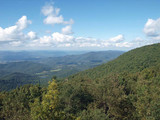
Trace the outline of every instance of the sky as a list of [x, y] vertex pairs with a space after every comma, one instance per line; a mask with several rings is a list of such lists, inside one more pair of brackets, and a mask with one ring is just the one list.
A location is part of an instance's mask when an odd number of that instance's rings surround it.
[[0, 0], [0, 50], [129, 50], [146, 45], [160, 42], [160, 6], [160, 0]]

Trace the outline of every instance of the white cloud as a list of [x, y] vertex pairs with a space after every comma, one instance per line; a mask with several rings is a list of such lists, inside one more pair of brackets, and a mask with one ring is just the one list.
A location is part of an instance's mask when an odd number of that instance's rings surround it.
[[86, 42], [93, 43], [95, 43], [99, 41], [95, 38], [87, 37], [89, 38], [81, 37], [77, 37], [75, 40], [77, 42], [82, 43]]
[[9, 42], [10, 45], [16, 47], [23, 45], [22, 44], [22, 42], [20, 41], [12, 41], [14, 42]]
[[79, 47], [100, 47], [100, 43], [103, 41], [93, 38], [89, 37], [88, 38], [82, 37], [79, 37], [75, 38], [75, 41], [74, 46]]
[[40, 42], [36, 44], [40, 44], [39, 43], [43, 45], [43, 44], [49, 46], [51, 45], [52, 41], [52, 37], [50, 36], [44, 36], [40, 38], [39, 41], [38, 40], [34, 42], [38, 42]]
[[46, 17], [43, 22], [46, 24], [52, 24], [50, 25], [61, 24], [73, 24], [74, 23], [73, 19], [71, 19], [68, 21], [64, 21], [64, 19], [62, 15], [59, 15], [60, 9], [61, 8], [56, 8], [52, 5], [54, 4], [48, 4], [44, 6], [41, 11], [42, 12], [45, 17], [46, 15]]
[[107, 42], [103, 42], [101, 46], [103, 47], [107, 47], [112, 46], [112, 44], [106, 41]]
[[[89, 38], [83, 37], [75, 37], [70, 35], [66, 35], [61, 33], [56, 32], [51, 35], [49, 36], [44, 36], [36, 40], [32, 41], [33, 42], [29, 45], [33, 47], [34, 46], [38, 47], [39, 46], [43, 47], [45, 46], [59, 48], [73, 47], [76, 48], [106, 48], [110, 47], [108, 48], [114, 47], [119, 48], [123, 47], [124, 48], [128, 48], [133, 47], [134, 44], [131, 42], [123, 42], [118, 42], [118, 40], [120, 41], [119, 39], [115, 40], [117, 41], [114, 40], [113, 39], [117, 38], [121, 38], [122, 41], [122, 37], [123, 39], [125, 38], [121, 36], [121, 37], [118, 37], [116, 36], [107, 40], [102, 40], [94, 38], [87, 37]], [[112, 39], [113, 40], [113, 41], [110, 40]]]
[[[66, 47], [72, 48], [70, 47], [79, 48], [90, 48], [88, 47], [97, 48], [106, 48], [110, 46], [115, 47], [130, 47], [131, 45], [130, 43], [126, 42], [121, 43], [124, 39], [124, 36], [122, 35], [118, 35], [114, 37], [107, 40], [102, 40], [94, 38], [88, 37], [75, 37], [72, 35], [68, 35], [72, 33], [72, 29], [70, 25], [66, 26], [67, 27], [62, 28], [62, 33], [56, 32], [55, 32], [50, 35], [46, 36], [38, 37], [35, 32], [31, 31], [26, 34], [23, 33], [23, 31], [31, 22], [32, 21], [28, 20], [26, 16], [22, 16], [15, 25], [9, 27], [4, 29], [0, 27], [0, 41], [4, 43], [6, 45], [16, 47], [23, 47], [21, 46], [28, 48], [28, 47], [35, 48], [53, 47], [56, 48], [68, 48]], [[50, 12], [46, 13], [44, 14], [50, 14]]]
[[30, 25], [31, 23], [31, 22], [29, 19], [28, 21], [26, 16], [22, 16], [18, 21], [17, 23], [16, 21], [16, 25], [5, 28], [4, 29], [0, 27], [0, 41], [13, 41], [22, 40], [26, 39], [26, 35], [22, 32], [24, 28], [25, 29], [29, 23]]
[[105, 40], [89, 37], [75, 37], [72, 35], [72, 24], [75, 22], [71, 19], [68, 21], [64, 21], [63, 15], [59, 15], [60, 11], [60, 9], [53, 6], [53, 4], [48, 4], [43, 7], [41, 11], [46, 18], [44, 19], [44, 23], [53, 25], [58, 24], [66, 24], [66, 26], [65, 27], [61, 29], [61, 33], [59, 32], [55, 32], [51, 34], [51, 33], [51, 31], [47, 31], [47, 33], [50, 33], [50, 35], [46, 35], [41, 37], [38, 37], [36, 33], [32, 31], [29, 32], [25, 34], [23, 31], [28, 25], [32, 23], [32, 21], [28, 20], [26, 16], [22, 16], [16, 23], [15, 25], [5, 28], [4, 29], [0, 27], [0, 42], [7, 46], [19, 47], [22, 46], [28, 48], [48, 48], [52, 47], [57, 48], [73, 48], [71, 47], [78, 48], [127, 48], [131, 48], [144, 45], [147, 44], [154, 43], [160, 40], [160, 18], [156, 20], [149, 19], [145, 25], [144, 30], [145, 34], [148, 36], [150, 41], [145, 40], [139, 37], [135, 38], [135, 40], [131, 41], [126, 41], [123, 35], [121, 34]]
[[26, 19], [28, 18], [26, 16], [22, 16], [18, 21], [16, 24], [19, 30], [22, 30], [26, 28], [28, 24], [32, 24], [32, 21]]
[[101, 47], [101, 41], [100, 41], [97, 39], [93, 38], [89, 38], [79, 37], [75, 38], [74, 36], [62, 34], [63, 33], [54, 32], [56, 33], [51, 34], [53, 35], [48, 36], [44, 36], [36, 40], [32, 41], [33, 42], [29, 45], [33, 47], [34, 46], [45, 46], [52, 47], [54, 46], [56, 48], [73, 47], [77, 47], [76, 48], [82, 47], [86, 48], [84, 47]]
[[160, 43], [160, 35], [158, 36], [156, 36], [152, 38], [152, 40], [159, 41]]
[[124, 42], [122, 43], [116, 43], [115, 46], [118, 47], [127, 47], [128, 48], [133, 46], [133, 43], [128, 42]]
[[145, 25], [144, 30], [144, 32], [146, 35], [151, 37], [160, 36], [160, 18], [156, 20], [150, 19], [149, 18]]
[[45, 16], [52, 15], [53, 12], [54, 14], [54, 10], [59, 11], [56, 7], [55, 10], [52, 5], [48, 4], [44, 6], [43, 7], [41, 11]]
[[109, 39], [110, 42], [115, 42], [116, 43], [124, 41], [124, 36], [122, 35], [118, 35], [114, 37]]
[[73, 32], [72, 31], [72, 27], [69, 25], [63, 28], [62, 29], [62, 33], [65, 34], [72, 34]]
[[[12, 26], [4, 29], [0, 27], [0, 41], [11, 41], [17, 38], [17, 36], [22, 36], [20, 35], [19, 35], [18, 31], [17, 26]], [[16, 35], [15, 36], [15, 34], [16, 34]]]
[[54, 33], [53, 34], [49, 36], [45, 36], [41, 37], [38, 39], [32, 41], [29, 45], [30, 46], [56, 46], [54, 47], [65, 46], [67, 47], [72, 46], [70, 45], [74, 43], [74, 41], [75, 38], [74, 37], [69, 35], [65, 35], [61, 33], [56, 32]]
[[50, 24], [54, 25], [55, 24], [59, 24], [63, 23], [64, 20], [62, 16], [57, 16], [59, 17], [55, 16], [49, 15], [51, 16], [49, 16], [45, 19], [44, 20], [45, 25], [46, 24]]
[[64, 42], [64, 43], [68, 42], [72, 42], [74, 39], [74, 37], [69, 35], [66, 35], [56, 32], [52, 34], [53, 41], [58, 42], [62, 42], [60, 43]]
[[132, 45], [132, 46], [139, 47], [144, 45], [147, 44], [147, 40], [145, 40], [140, 37], [136, 37], [135, 39], [131, 41]]
[[148, 19], [148, 20], [145, 25], [144, 28], [144, 32], [146, 35], [148, 40], [144, 42], [147, 44], [145, 45], [149, 44], [158, 43], [160, 42], [160, 18], [159, 18], [155, 20], [151, 19]]
[[50, 25], [61, 24], [66, 24], [68, 25], [61, 29], [61, 33], [57, 32], [55, 32], [48, 36], [44, 36], [39, 38], [39, 39], [34, 40], [29, 44], [32, 46], [48, 46], [53, 47], [53, 46], [58, 48], [59, 47], [78, 47], [76, 48], [83, 47], [110, 47], [108, 46], [117, 47], [129, 47], [132, 45], [128, 42], [123, 42], [125, 39], [123, 35], [118, 35], [107, 40], [100, 40], [95, 38], [85, 37], [75, 37], [71, 35], [70, 34], [74, 33], [72, 32], [72, 28], [71, 24], [75, 23], [74, 22], [71, 18], [69, 21], [64, 21], [64, 19], [62, 15], [59, 15], [60, 11], [60, 8], [56, 8], [52, 5], [54, 4], [48, 4], [44, 6], [41, 11], [46, 18], [45, 18], [43, 22], [46, 24], [52, 24]]
[[32, 31], [31, 31], [27, 34], [30, 39], [36, 39], [37, 37], [36, 33]]
[[144, 40], [140, 37], [136, 37], [134, 40], [134, 42], [143, 42]]

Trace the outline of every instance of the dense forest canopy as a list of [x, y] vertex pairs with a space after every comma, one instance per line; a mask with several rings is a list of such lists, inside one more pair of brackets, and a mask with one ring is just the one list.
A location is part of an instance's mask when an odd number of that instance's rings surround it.
[[47, 87], [42, 87], [38, 85], [26, 85], [15, 89], [8, 92], [0, 92], [0, 119], [5, 120], [29, 120], [27, 119], [34, 120], [159, 120], [160, 118], [160, 44], [154, 44], [152, 45], [146, 46], [132, 50], [120, 56], [116, 59], [107, 63], [101, 65], [97, 67], [78, 73], [67, 78], [62, 81], [58, 81], [54, 77]]

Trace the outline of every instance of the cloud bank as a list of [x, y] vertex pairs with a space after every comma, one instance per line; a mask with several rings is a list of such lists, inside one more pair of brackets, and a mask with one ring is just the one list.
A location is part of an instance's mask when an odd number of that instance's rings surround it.
[[56, 24], [60, 24], [64, 26], [65, 27], [62, 27], [60, 32], [55, 32], [53, 33], [47, 32], [51, 35], [38, 36], [36, 32], [32, 31], [32, 30], [27, 33], [23, 32], [28, 26], [32, 24], [32, 21], [27, 19], [27, 16], [22, 16], [15, 24], [15, 25], [5, 28], [0, 28], [0, 47], [5, 46], [3, 47], [7, 47], [11, 46], [14, 48], [38, 48], [36, 49], [51, 48], [55, 49], [62, 48], [78, 48], [76, 49], [83, 48], [81, 49], [90, 48], [101, 48], [99, 49], [105, 48], [103, 49], [112, 48], [129, 48], [127, 49], [138, 47], [144, 45], [160, 42], [160, 18], [156, 20], [150, 19], [149, 18], [144, 27], [143, 31], [146, 36], [145, 40], [140, 37], [137, 37], [133, 40], [126, 40], [126, 39], [123, 34], [119, 34], [110, 38], [103, 39], [99, 39], [90, 37], [85, 37], [81, 36], [75, 37], [73, 33], [72, 26], [74, 22], [72, 18], [67, 21], [63, 19], [65, 18], [60, 13], [60, 8], [56, 8], [53, 4], [46, 4], [46, 5], [42, 7], [41, 11], [45, 18], [44, 17], [43, 23], [46, 24], [50, 25], [54, 27]]
[[148, 19], [148, 20], [145, 25], [144, 30], [145, 35], [148, 37], [150, 37], [148, 38], [152, 41], [151, 42], [155, 43], [160, 42], [160, 18], [156, 19], [158, 20]]
[[32, 21], [28, 20], [26, 16], [22, 16], [16, 23], [15, 25], [5, 28], [4, 29], [0, 27], [0, 41], [10, 41], [23, 40], [27, 39], [29, 36], [24, 34], [23, 31], [28, 25], [32, 23]]

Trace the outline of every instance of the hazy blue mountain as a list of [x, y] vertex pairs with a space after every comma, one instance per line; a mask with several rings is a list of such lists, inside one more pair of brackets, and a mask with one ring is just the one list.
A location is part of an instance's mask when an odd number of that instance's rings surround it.
[[[47, 58], [40, 60], [40, 64], [41, 63], [54, 67], [58, 65], [58, 66], [61, 65], [81, 65], [78, 67], [83, 67], [84, 69], [84, 67], [88, 68], [93, 67], [100, 64], [107, 62], [114, 59], [120, 55], [124, 53], [125, 52], [119, 51], [100, 51], [98, 52], [91, 52], [83, 54], [77, 55], [69, 55], [61, 57], [53, 57]], [[83, 66], [86, 65], [88, 66]]]
[[38, 50], [40, 51], [0, 51], [0, 63], [20, 61], [27, 61], [31, 60], [29, 61], [37, 60], [42, 59], [40, 58], [55, 57], [68, 55], [81, 54], [87, 52], [85, 51], [42, 51]]
[[53, 75], [54, 74], [59, 77], [65, 77], [74, 73], [87, 69], [92, 68], [99, 65], [103, 63], [105, 63], [116, 58], [125, 52], [122, 51], [100, 51], [96, 52], [91, 52], [83, 54], [77, 55], [69, 55], [61, 57], [53, 57], [47, 58], [40, 60], [40, 63], [45, 64], [53, 68], [52, 69], [51, 71]]
[[[9, 62], [1, 64], [0, 65], [0, 86], [3, 85], [3, 89], [7, 89], [9, 87], [9, 89], [15, 88], [17, 83], [17, 86], [24, 84], [35, 83], [37, 83], [37, 79], [42, 84], [46, 84], [53, 76], [57, 76], [59, 78], [63, 78], [71, 75], [80, 71], [86, 70], [86, 69], [94, 67], [107, 62], [114, 59], [124, 53], [125, 52], [119, 51], [101, 51], [97, 52], [91, 52], [83, 54], [73, 55], [69, 55], [58, 57], [40, 58], [36, 60], [21, 61], [15, 62]], [[17, 56], [23, 56], [22, 53]], [[5, 83], [8, 86], [8, 87], [5, 87]], [[15, 85], [10, 85], [10, 84], [14, 84]], [[19, 59], [17, 58], [17, 60], [21, 60]], [[25, 53], [24, 56], [26, 55]]]

